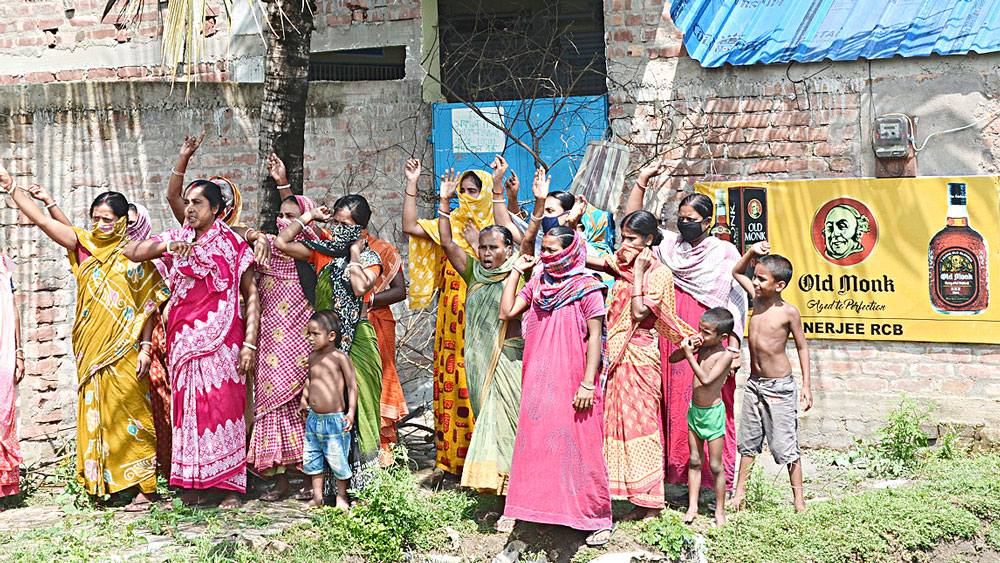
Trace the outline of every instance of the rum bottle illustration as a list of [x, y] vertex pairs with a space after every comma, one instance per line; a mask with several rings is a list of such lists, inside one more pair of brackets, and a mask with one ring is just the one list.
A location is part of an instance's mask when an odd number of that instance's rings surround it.
[[729, 216], [726, 195], [726, 189], [718, 187], [715, 191], [715, 220], [714, 225], [710, 231], [711, 235], [724, 241], [731, 242], [732, 232], [727, 221]]
[[948, 183], [949, 204], [946, 217], [946, 226], [931, 239], [928, 250], [930, 297], [932, 308], [941, 313], [955, 315], [972, 315], [983, 311], [989, 306], [988, 247], [983, 237], [970, 226], [967, 208], [966, 183]]

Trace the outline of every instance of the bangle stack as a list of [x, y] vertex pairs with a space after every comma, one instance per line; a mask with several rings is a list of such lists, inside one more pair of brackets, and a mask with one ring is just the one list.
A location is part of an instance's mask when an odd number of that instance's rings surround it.
[[543, 215], [542, 217], [536, 217], [533, 213], [530, 217], [532, 221], [539, 221], [539, 222], [543, 219]]

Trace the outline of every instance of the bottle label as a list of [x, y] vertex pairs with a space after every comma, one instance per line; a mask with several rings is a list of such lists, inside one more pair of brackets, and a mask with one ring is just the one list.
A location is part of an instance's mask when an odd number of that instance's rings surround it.
[[942, 300], [952, 306], [960, 307], [974, 301], [978, 293], [978, 271], [979, 265], [976, 257], [966, 249], [958, 247], [952, 247], [945, 250], [939, 254], [936, 266], [936, 281], [938, 294]]

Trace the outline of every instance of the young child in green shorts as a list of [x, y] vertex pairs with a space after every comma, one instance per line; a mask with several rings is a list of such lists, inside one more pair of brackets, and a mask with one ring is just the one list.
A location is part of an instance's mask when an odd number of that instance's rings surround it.
[[684, 340], [681, 345], [669, 358], [670, 363], [688, 360], [694, 373], [691, 402], [687, 415], [689, 431], [688, 436], [690, 455], [688, 466], [689, 506], [683, 520], [690, 524], [698, 514], [698, 499], [701, 486], [704, 444], [708, 442], [709, 464], [713, 478], [716, 502], [715, 522], [718, 527], [724, 525], [726, 520], [724, 503], [726, 488], [723, 457], [725, 429], [725, 407], [721, 397], [721, 390], [730, 372], [733, 354], [726, 346], [734, 327], [734, 318], [726, 308], [716, 307], [705, 312], [699, 322], [699, 333]]

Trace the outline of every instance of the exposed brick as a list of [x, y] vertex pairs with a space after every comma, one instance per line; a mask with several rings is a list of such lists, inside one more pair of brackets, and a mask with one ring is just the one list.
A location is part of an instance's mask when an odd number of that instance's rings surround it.
[[807, 145], [799, 143], [772, 143], [770, 146], [771, 155], [778, 157], [799, 157], [807, 154]]
[[771, 153], [770, 146], [762, 143], [756, 143], [754, 144], [738, 144], [730, 145], [727, 151], [729, 157], [734, 158], [755, 158], [769, 156]]
[[45, 83], [54, 82], [56, 78], [54, 74], [50, 72], [30, 72], [25, 75], [25, 81], [29, 83]]
[[945, 380], [941, 382], [941, 392], [945, 393], [961, 395], [967, 394], [972, 388], [975, 383], [971, 380]]
[[829, 160], [829, 166], [832, 171], [840, 172], [844, 172], [848, 171], [853, 170], [854, 166], [854, 162], [848, 158], [834, 158]]
[[745, 140], [748, 142], [755, 142], [759, 141], [763, 142], [784, 141], [789, 140], [790, 129], [786, 128], [769, 128], [765, 129], [747, 129], [744, 133]]
[[741, 103], [739, 99], [710, 99], [705, 102], [704, 111], [707, 113], [737, 113], [741, 111], [740, 109]]
[[888, 382], [884, 379], [860, 376], [853, 376], [845, 378], [845, 388], [852, 391], [883, 391], [888, 389]]
[[1000, 371], [994, 366], [988, 365], [966, 364], [959, 366], [958, 372], [960, 376], [969, 378], [980, 379], [1000, 379]]
[[60, 81], [76, 81], [83, 80], [85, 75], [84, 70], [63, 70], [56, 73], [56, 78]]
[[840, 156], [850, 154], [851, 150], [851, 146], [850, 143], [842, 143], [838, 145], [831, 145], [825, 142], [815, 144], [814, 151], [816, 156], [826, 157], [833, 156]]
[[775, 115], [772, 123], [776, 126], [804, 126], [809, 125], [812, 121], [812, 112], [801, 111], [799, 112], [786, 112]]
[[117, 74], [115, 70], [103, 68], [97, 69], [90, 69], [87, 73], [87, 78], [91, 80], [97, 79], [110, 78], [117, 78]]
[[740, 104], [740, 110], [744, 112], [768, 112], [772, 110], [775, 102], [771, 99], [743, 99]]
[[146, 74], [146, 70], [144, 67], [134, 66], [128, 66], [126, 67], [121, 67], [117, 69], [117, 76], [123, 78], [132, 78], [141, 77]]

